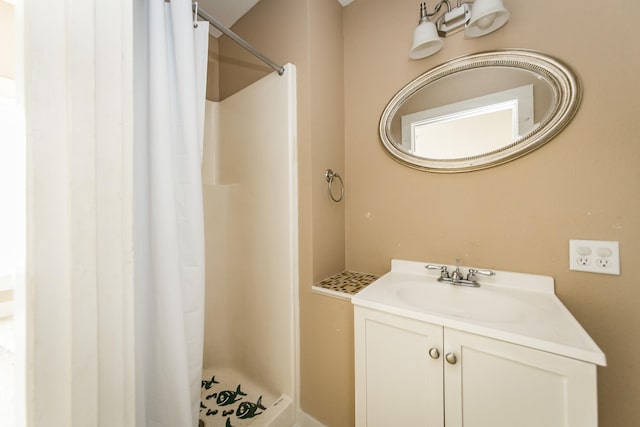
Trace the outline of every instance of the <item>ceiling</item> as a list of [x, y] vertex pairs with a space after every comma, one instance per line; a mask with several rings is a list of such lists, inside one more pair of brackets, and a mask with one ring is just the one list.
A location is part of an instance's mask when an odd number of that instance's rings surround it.
[[[259, 0], [198, 0], [198, 6], [208, 14], [215, 18], [228, 28], [232, 26], [235, 22], [251, 9]], [[210, 25], [210, 34], [215, 37], [219, 37], [221, 33]], [[338, 0], [342, 6], [346, 6], [354, 0]]]

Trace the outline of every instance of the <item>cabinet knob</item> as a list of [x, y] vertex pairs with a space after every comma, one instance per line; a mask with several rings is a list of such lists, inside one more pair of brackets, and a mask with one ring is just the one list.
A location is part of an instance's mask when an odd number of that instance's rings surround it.
[[452, 365], [457, 363], [457, 358], [455, 354], [453, 353], [447, 353], [445, 357], [446, 361], [450, 364], [452, 364]]
[[429, 356], [433, 359], [438, 359], [440, 355], [439, 350], [436, 348], [431, 348], [429, 351]]

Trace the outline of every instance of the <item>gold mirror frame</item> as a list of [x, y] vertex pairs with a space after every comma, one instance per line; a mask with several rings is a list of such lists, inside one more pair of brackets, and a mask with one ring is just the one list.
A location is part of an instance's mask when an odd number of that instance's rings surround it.
[[[406, 85], [390, 100], [381, 117], [379, 127], [381, 141], [388, 153], [396, 160], [410, 167], [431, 172], [446, 173], [466, 172], [493, 167], [516, 159], [527, 154], [548, 142], [570, 123], [578, 110], [582, 96], [582, 88], [578, 78], [569, 67], [554, 58], [536, 51], [511, 49], [478, 53], [456, 58], [429, 70]], [[453, 74], [475, 69], [483, 69], [489, 67], [505, 67], [528, 71], [536, 74], [547, 81], [556, 95], [557, 102], [538, 126], [512, 143], [497, 150], [473, 156], [448, 159], [432, 159], [416, 156], [398, 148], [391, 135], [391, 123], [397, 110], [414, 94], [428, 85]]]

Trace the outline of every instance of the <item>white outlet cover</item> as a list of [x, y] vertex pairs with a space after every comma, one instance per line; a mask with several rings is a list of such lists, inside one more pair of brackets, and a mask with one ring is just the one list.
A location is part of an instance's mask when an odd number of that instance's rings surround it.
[[570, 270], [590, 272], [603, 274], [620, 275], [619, 242], [615, 241], [570, 240], [569, 244]]

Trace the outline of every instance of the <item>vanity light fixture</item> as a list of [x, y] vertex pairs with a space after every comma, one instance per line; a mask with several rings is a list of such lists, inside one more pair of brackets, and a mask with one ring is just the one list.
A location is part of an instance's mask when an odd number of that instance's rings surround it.
[[[413, 59], [421, 59], [436, 53], [442, 48], [443, 44], [441, 37], [447, 37], [460, 31], [464, 30], [466, 36], [471, 38], [483, 36], [492, 32], [503, 26], [508, 21], [510, 14], [503, 4], [502, 0], [476, 0], [472, 3], [468, 2], [461, 3], [461, 0], [457, 0], [457, 6], [452, 8], [450, 0], [442, 0], [436, 5], [433, 13], [428, 13], [426, 3], [422, 2], [420, 6], [420, 21], [413, 35], [413, 43], [408, 56]], [[448, 8], [434, 23], [428, 19], [439, 14], [444, 4]]]

